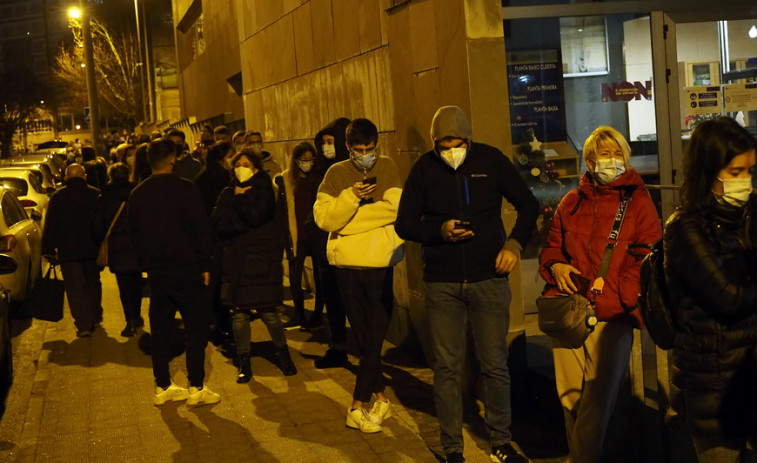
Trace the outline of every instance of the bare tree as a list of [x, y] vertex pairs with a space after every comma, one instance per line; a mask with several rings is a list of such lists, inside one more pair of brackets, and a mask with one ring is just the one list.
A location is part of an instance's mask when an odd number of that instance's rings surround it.
[[13, 149], [12, 142], [14, 134], [17, 130], [23, 130], [38, 117], [42, 117], [42, 103], [45, 93], [45, 86], [29, 72], [23, 71], [8, 71], [0, 75], [0, 157], [8, 157], [12, 155]]
[[[133, 33], [113, 31], [99, 20], [92, 18], [93, 52], [101, 117], [113, 117], [127, 127], [134, 127], [141, 114], [142, 91], [140, 77], [138, 40]], [[72, 20], [71, 27], [74, 37], [74, 42], [71, 48], [61, 48], [56, 58], [56, 67], [53, 74], [72, 104], [87, 106], [86, 72], [84, 68], [83, 39], [79, 20]]]

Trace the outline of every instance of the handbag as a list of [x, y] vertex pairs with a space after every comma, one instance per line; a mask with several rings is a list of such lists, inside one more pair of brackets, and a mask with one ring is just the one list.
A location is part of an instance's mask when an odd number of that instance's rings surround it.
[[624, 194], [621, 198], [620, 203], [603, 255], [599, 270], [588, 297], [582, 294], [576, 293], [570, 295], [542, 296], [536, 299], [538, 311], [538, 322], [540, 330], [557, 341], [561, 346], [573, 349], [581, 347], [598, 322], [594, 307], [597, 294], [601, 293], [604, 284], [604, 280], [610, 265], [614, 249], [617, 244], [620, 232], [631, 197], [631, 194]]
[[63, 313], [65, 286], [64, 281], [57, 278], [57, 272], [54, 265], [50, 266], [44, 277], [37, 280], [34, 287], [31, 297], [31, 307], [34, 307], [34, 318], [54, 322], [60, 321], [63, 317]]
[[98, 266], [103, 268], [108, 265], [108, 239], [114, 226], [120, 215], [126, 203], [127, 202], [122, 202], [108, 229], [106, 234], [99, 248], [96, 263]]

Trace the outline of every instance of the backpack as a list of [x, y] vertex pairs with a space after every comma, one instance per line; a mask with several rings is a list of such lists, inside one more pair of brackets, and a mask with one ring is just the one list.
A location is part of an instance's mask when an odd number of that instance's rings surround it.
[[670, 300], [664, 270], [664, 255], [662, 239], [650, 245], [635, 244], [628, 247], [644, 247], [651, 251], [642, 261], [640, 273], [640, 293], [638, 299], [638, 305], [644, 324], [656, 345], [662, 349], [669, 350], [674, 346], [675, 330], [673, 319], [673, 305]]

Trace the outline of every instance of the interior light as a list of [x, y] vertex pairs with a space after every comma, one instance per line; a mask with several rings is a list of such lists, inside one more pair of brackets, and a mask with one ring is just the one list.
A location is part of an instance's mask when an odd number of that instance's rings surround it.
[[80, 65], [82, 68], [86, 66], [85, 63], [81, 63], [81, 65]]
[[753, 39], [756, 38], [757, 38], [757, 26], [753, 25], [749, 31], [749, 37]]
[[76, 130], [80, 130], [81, 128], [81, 126], [77, 124], [76, 127], [75, 125]]

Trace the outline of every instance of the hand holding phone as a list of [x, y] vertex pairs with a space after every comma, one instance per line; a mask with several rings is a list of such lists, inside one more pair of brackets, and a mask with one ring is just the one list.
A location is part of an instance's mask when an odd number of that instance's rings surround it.
[[441, 230], [442, 236], [444, 240], [453, 242], [465, 240], [473, 237], [474, 233], [470, 222], [453, 219], [445, 221], [442, 225]]
[[371, 176], [373, 177], [369, 177], [362, 180], [363, 185], [376, 185], [377, 181], [377, 177], [375, 176]]
[[472, 230], [472, 227], [470, 222], [466, 221], [456, 221], [454, 224], [453, 228], [457, 230]]

